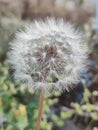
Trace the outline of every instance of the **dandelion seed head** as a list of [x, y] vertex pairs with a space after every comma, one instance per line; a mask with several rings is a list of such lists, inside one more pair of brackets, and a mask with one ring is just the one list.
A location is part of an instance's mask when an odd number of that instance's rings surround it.
[[[34, 21], [30, 24], [26, 25], [24, 25], [24, 31], [20, 31], [16, 33], [15, 38], [10, 44], [10, 48], [11, 48], [8, 54], [8, 59], [9, 63], [11, 66], [11, 68], [15, 70], [13, 75], [15, 79], [26, 83], [35, 90], [41, 88], [39, 87], [43, 87], [45, 91], [56, 90], [60, 91], [61, 92], [66, 89], [68, 90], [70, 87], [68, 86], [71, 86], [79, 81], [81, 68], [82, 69], [86, 64], [87, 54], [88, 54], [87, 50], [84, 45], [82, 38], [82, 36], [79, 31], [75, 30], [74, 26], [69, 23], [67, 23], [62, 19], [57, 20], [57, 19], [52, 18], [48, 18], [44, 21]], [[43, 79], [44, 77], [44, 81], [43, 83]]]

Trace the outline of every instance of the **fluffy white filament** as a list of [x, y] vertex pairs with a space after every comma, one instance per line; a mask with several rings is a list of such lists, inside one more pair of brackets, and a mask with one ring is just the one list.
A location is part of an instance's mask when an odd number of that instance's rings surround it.
[[[24, 26], [24, 30], [23, 31], [21, 30], [16, 33], [15, 38], [10, 45], [10, 50], [8, 55], [8, 59], [11, 66], [14, 71], [13, 75], [15, 79], [21, 81], [19, 82], [24, 82], [28, 84], [28, 86], [33, 88], [34, 90], [39, 89], [42, 87], [46, 90], [44, 91], [53, 90], [57, 90], [62, 92], [63, 90], [67, 89], [71, 86], [79, 81], [81, 69], [85, 66], [87, 57], [87, 50], [83, 42], [80, 32], [74, 29], [74, 26], [69, 23], [67, 23], [62, 19], [57, 20], [53, 18], [48, 18], [44, 21], [34, 21], [31, 23]], [[44, 81], [43, 83], [43, 79], [44, 77]]]

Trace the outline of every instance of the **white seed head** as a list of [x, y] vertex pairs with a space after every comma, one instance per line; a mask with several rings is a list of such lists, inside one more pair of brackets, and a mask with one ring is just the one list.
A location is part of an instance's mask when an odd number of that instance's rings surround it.
[[74, 84], [78, 82], [80, 77], [80, 72], [82, 68], [86, 65], [86, 61], [88, 53], [82, 39], [82, 36], [79, 31], [75, 30], [74, 26], [69, 23], [67, 23], [62, 19], [57, 20], [57, 19], [52, 18], [48, 18], [44, 21], [35, 21], [30, 24], [26, 25], [24, 25], [24, 31], [20, 31], [16, 33], [15, 38], [10, 45], [11, 48], [8, 54], [8, 60], [11, 66], [14, 71], [14, 75], [13, 73], [15, 79], [26, 83], [35, 90], [41, 88], [39, 87], [43, 87], [45, 91], [54, 90], [62, 91], [66, 89], [68, 89]]

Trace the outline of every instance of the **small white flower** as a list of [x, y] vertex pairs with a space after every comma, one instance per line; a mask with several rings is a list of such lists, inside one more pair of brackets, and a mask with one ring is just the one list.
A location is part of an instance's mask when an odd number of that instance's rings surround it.
[[15, 38], [10, 45], [11, 48], [8, 55], [8, 59], [12, 69], [14, 69], [14, 77], [15, 79], [20, 81], [21, 82], [25, 82], [31, 87], [34, 89], [40, 89], [40, 87], [43, 87], [45, 91], [50, 90], [55, 90], [62, 91], [66, 89], [69, 89], [69, 87], [78, 82], [80, 77], [80, 72], [82, 68], [86, 65], [87, 54], [87, 50], [84, 45], [80, 32], [74, 29], [74, 26], [69, 23], [67, 23], [61, 19], [57, 20], [53, 18], [48, 18], [44, 21], [34, 21], [30, 24], [24, 26], [24, 31], [20, 31], [16, 33]]

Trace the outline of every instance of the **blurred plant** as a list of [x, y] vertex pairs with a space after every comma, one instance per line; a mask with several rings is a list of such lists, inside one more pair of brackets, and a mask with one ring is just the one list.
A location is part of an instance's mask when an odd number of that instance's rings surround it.
[[64, 119], [68, 118], [71, 119], [75, 117], [76, 122], [79, 122], [79, 118], [81, 121], [83, 118], [83, 121], [87, 121], [87, 126], [86, 130], [90, 130], [92, 128], [93, 130], [93, 127], [97, 129], [97, 127], [94, 127], [94, 124], [95, 122], [98, 123], [98, 92], [94, 86], [93, 87], [93, 91], [91, 90], [91, 86], [95, 83], [97, 83], [98, 79], [98, 72], [97, 63], [93, 60], [88, 60], [88, 66], [84, 68], [81, 72], [81, 79], [79, 83], [78, 85], [77, 83], [77, 89], [73, 90], [75, 91], [75, 97], [74, 104], [71, 100], [70, 104], [70, 108], [68, 107], [67, 109], [67, 106], [63, 108], [63, 111], [61, 111], [61, 117]]
[[6, 54], [8, 47], [8, 45], [9, 39], [13, 38], [13, 33], [17, 30], [17, 26], [20, 25], [21, 25], [21, 21], [20, 20], [16, 18], [11, 18], [13, 19], [8, 18], [0, 17], [0, 62], [4, 60], [5, 60]]
[[89, 22], [84, 24], [84, 28], [85, 32], [86, 42], [89, 46], [90, 47], [90, 51], [94, 53], [98, 53], [98, 41], [96, 31], [95, 20], [96, 19], [92, 18], [88, 21]]
[[[81, 87], [82, 85], [83, 89], [80, 89], [78, 93], [76, 91], [76, 102], [74, 103], [71, 102], [71, 108], [73, 109], [69, 110], [72, 112], [72, 115], [80, 115], [78, 116], [80, 117], [76, 116], [78, 121], [79, 121], [79, 117], [82, 118], [83, 118], [84, 122], [86, 119], [87, 123], [87, 127], [86, 130], [90, 130], [91, 128], [93, 129], [97, 129], [97, 126], [94, 127], [94, 123], [97, 122], [98, 124], [98, 92], [97, 88], [95, 88], [94, 84], [98, 85], [98, 66], [97, 61], [98, 57], [98, 50], [97, 46], [98, 44], [98, 40], [96, 34], [94, 23], [94, 19], [91, 19], [87, 24], [86, 23], [84, 27], [85, 29], [85, 35], [87, 40], [85, 41], [87, 42], [91, 52], [90, 55], [90, 60], [88, 60], [88, 67], [84, 68], [81, 72], [81, 81], [79, 85], [78, 83], [78, 87], [82, 88]], [[93, 89], [90, 88], [94, 87], [93, 88]]]
[[[38, 113], [37, 111], [38, 105], [38, 98], [39, 94], [38, 93], [34, 94], [33, 91], [29, 90], [29, 91], [30, 92], [26, 91], [26, 86], [21, 85], [21, 87], [20, 87], [16, 84], [15, 86], [13, 82], [13, 80], [12, 82], [8, 73], [8, 66], [5, 61], [5, 63], [0, 64], [0, 130], [33, 130], [35, 129], [36, 121]], [[41, 130], [52, 130], [53, 124], [54, 126], [53, 122], [55, 122], [55, 125], [59, 126], [59, 127], [63, 125], [63, 121], [61, 120], [59, 116], [57, 116], [54, 112], [53, 114], [50, 107], [58, 101], [57, 98], [53, 99], [47, 97], [45, 101], [44, 102], [44, 108], [41, 125]], [[33, 99], [33, 103], [32, 101]]]

